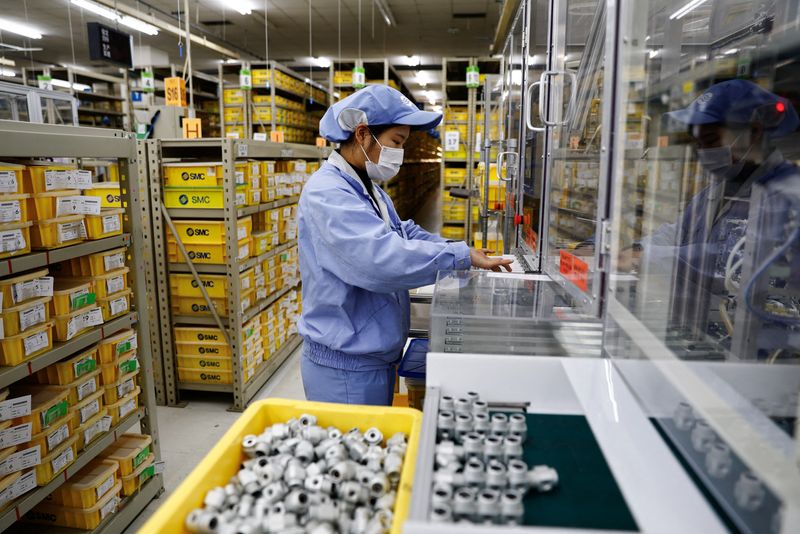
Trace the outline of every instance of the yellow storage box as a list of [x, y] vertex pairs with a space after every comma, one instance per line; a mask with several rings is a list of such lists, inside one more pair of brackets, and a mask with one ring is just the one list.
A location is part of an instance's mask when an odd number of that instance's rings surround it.
[[121, 376], [117, 382], [104, 386], [104, 402], [107, 406], [115, 403], [135, 390], [137, 386], [136, 378], [140, 372], [140, 368], [134, 371]]
[[142, 532], [158, 532], [164, 534], [178, 534], [184, 532], [184, 523], [189, 512], [201, 506], [208, 490], [218, 486], [225, 486], [233, 475], [237, 473], [244, 457], [241, 445], [244, 436], [250, 434], [260, 434], [267, 426], [294, 418], [307, 413], [316, 415], [320, 426], [334, 426], [345, 431], [356, 426], [364, 430], [370, 427], [377, 427], [386, 437], [402, 431], [408, 438], [408, 447], [402, 468], [391, 533], [399, 534], [408, 513], [412, 488], [422, 416], [421, 412], [407, 408], [401, 408], [345, 405], [273, 399], [268, 399], [252, 403], [201, 462], [172, 494], [143, 527]]
[[126, 263], [127, 247], [122, 247], [115, 249], [94, 254], [81, 258], [81, 260], [87, 259], [86, 269], [84, 271], [82, 262], [82, 276], [100, 276], [124, 268]]
[[101, 308], [104, 322], [107, 322], [128, 312], [131, 308], [130, 301], [132, 293], [132, 289], [126, 289], [122, 291], [108, 296], [104, 298], [98, 298], [97, 303]]
[[[195, 187], [191, 188], [177, 187], [168, 187], [164, 186], [164, 203], [167, 208], [213, 209], [222, 209], [224, 206], [224, 196], [223, 187]], [[237, 207], [246, 205], [246, 186], [239, 186], [236, 190], [236, 194], [235, 203]]]
[[3, 331], [6, 336], [15, 336], [35, 326], [48, 322], [50, 317], [50, 302], [53, 297], [40, 297], [19, 304], [4, 308], [0, 315]]
[[54, 283], [52, 302], [52, 311], [54, 315], [64, 315], [95, 303], [96, 297], [93, 287], [93, 282], [76, 279], [56, 279]]
[[0, 341], [0, 363], [4, 366], [15, 366], [52, 349], [53, 339], [52, 331], [54, 322], [50, 321], [29, 330], [19, 335], [6, 337]]
[[90, 444], [98, 437], [109, 431], [111, 422], [107, 419], [103, 419], [108, 416], [108, 409], [103, 407], [93, 416], [87, 421], [78, 427], [75, 434], [78, 438], [77, 443], [78, 450], [83, 450], [86, 446]]
[[232, 384], [233, 380], [233, 375], [232, 371], [225, 371], [217, 369], [210, 370], [206, 370], [178, 367], [177, 369], [180, 382], [207, 384]]
[[[174, 223], [180, 239], [184, 244], [224, 244], [226, 235], [225, 223], [222, 221], [198, 220], [176, 220]], [[237, 241], [249, 239], [252, 231], [252, 217], [248, 216], [237, 220]], [[174, 237], [168, 232], [168, 239], [174, 240]]]
[[154, 466], [155, 455], [151, 453], [140, 466], [139, 466], [129, 475], [122, 477], [123, 488], [122, 492], [123, 496], [129, 496], [134, 494], [144, 483], [155, 475], [155, 464]]
[[137, 386], [131, 393], [120, 399], [115, 403], [108, 405], [108, 412], [112, 419], [112, 425], [116, 425], [137, 409], [139, 405], [139, 395], [141, 391], [140, 387]]
[[165, 185], [176, 187], [196, 187], [217, 186], [222, 185], [223, 175], [223, 170], [222, 163], [216, 162], [178, 162], [176, 163], [167, 163], [163, 164], [163, 170]]
[[28, 200], [28, 205], [29, 209], [34, 215], [36, 220], [47, 220], [75, 213], [69, 210], [75, 206], [75, 199], [81, 195], [80, 190], [61, 190], [59, 191], [50, 191], [32, 195]]
[[0, 224], [0, 259], [30, 253], [32, 244], [31, 239], [31, 228], [34, 224], [28, 220], [28, 222], [12, 223], [8, 223]]
[[65, 440], [65, 441], [47, 456], [42, 457], [41, 464], [35, 467], [36, 472], [37, 486], [45, 486], [74, 462], [77, 455], [77, 435], [73, 435]]
[[[188, 243], [183, 246], [193, 263], [204, 264], [223, 264], [227, 262], [226, 247], [224, 243], [220, 244], [190, 244]], [[171, 263], [182, 263], [184, 258], [173, 238], [169, 235], [167, 243], [168, 258]], [[238, 242], [238, 255], [237, 260], [241, 261], [249, 258], [251, 249], [249, 240], [243, 240]]]
[[54, 317], [55, 327], [56, 327], [55, 340], [61, 342], [68, 341], [81, 334], [103, 323], [102, 310], [96, 305], [91, 305], [87, 307], [68, 314]]
[[223, 89], [223, 104], [242, 104], [244, 101], [244, 92], [239, 89]]
[[113, 363], [123, 354], [128, 353], [138, 348], [138, 339], [136, 331], [132, 329], [127, 329], [100, 341], [97, 346], [99, 361], [100, 364], [108, 364]]
[[30, 299], [45, 296], [50, 282], [47, 269], [43, 269], [13, 277], [0, 280], [0, 293], [2, 293], [2, 302], [4, 307], [7, 307], [24, 302]]
[[61, 385], [55, 385], [49, 386], [67, 391], [69, 395], [67, 399], [70, 406], [74, 406], [80, 403], [91, 395], [95, 394], [100, 389], [99, 382], [100, 369], [97, 369], [86, 375], [76, 379], [72, 383]]
[[37, 248], [52, 249], [79, 243], [86, 239], [85, 215], [71, 215], [51, 219], [38, 221], [33, 227], [31, 234], [32, 242], [32, 247]]
[[232, 361], [230, 357], [196, 356], [185, 356], [177, 353], [177, 363], [179, 368], [197, 370], [209, 370], [232, 371]]
[[63, 361], [54, 363], [39, 372], [36, 376], [44, 382], [55, 385], [65, 385], [73, 383], [74, 381], [95, 371], [98, 367], [98, 348], [95, 346], [73, 357]]
[[7, 194], [18, 194], [23, 192], [23, 175], [26, 168], [24, 165], [0, 162], [0, 193]]
[[118, 462], [119, 466], [119, 477], [128, 476], [144, 462], [150, 456], [152, 439], [149, 435], [126, 433], [121, 436], [118, 440], [102, 453], [103, 457]]
[[176, 341], [176, 351], [178, 356], [199, 357], [231, 357], [230, 348], [225, 342], [201, 341]]
[[53, 424], [51, 427], [38, 434], [32, 435], [32, 439], [27, 446], [32, 447], [38, 445], [40, 449], [41, 456], [45, 456], [53, 451], [73, 435], [74, 431], [74, 418], [70, 417], [66, 417]]
[[93, 288], [96, 294], [96, 299], [105, 298], [125, 290], [129, 288], [128, 279], [128, 275], [130, 271], [130, 267], [125, 267], [103, 274], [94, 276], [81, 278], [81, 281], [89, 281], [93, 283]]
[[101, 365], [102, 374], [101, 378], [101, 382], [104, 387], [118, 382], [122, 376], [136, 371], [139, 367], [136, 351], [131, 351], [123, 354], [110, 363]]
[[196, 327], [175, 327], [174, 332], [175, 342], [190, 342], [194, 341], [201, 342], [208, 342], [225, 343], [225, 337], [219, 328], [207, 326], [200, 326]]
[[118, 481], [112, 489], [92, 507], [87, 509], [65, 507], [60, 505], [47, 503], [39, 505], [25, 515], [25, 521], [56, 526], [60, 526], [84, 530], [95, 530], [105, 518], [116, 511], [120, 501], [119, 495], [122, 488], [122, 482]]
[[14, 223], [25, 222], [29, 220], [28, 209], [28, 201], [29, 195], [25, 194], [0, 194], [0, 223]]
[[68, 391], [59, 389], [51, 386], [29, 386], [31, 397], [31, 414], [14, 419], [13, 422], [16, 425], [27, 423], [32, 423], [32, 435], [38, 434], [49, 428], [67, 415], [69, 411], [69, 407], [67, 399], [69, 395]]
[[[70, 164], [31, 164], [25, 170], [24, 174], [26, 179], [23, 182], [23, 192], [31, 194], [37, 194], [55, 190], [76, 189], [72, 172], [77, 170], [77, 166]], [[90, 174], [88, 182], [92, 182]]]
[[[203, 298], [197, 282], [191, 274], [171, 274], [170, 279], [171, 290], [173, 296]], [[227, 299], [227, 283], [226, 276], [222, 275], [200, 275], [200, 279], [209, 297], [219, 299]]]
[[113, 489], [117, 482], [118, 463], [112, 460], [94, 460], [84, 467], [59, 488], [50, 495], [52, 503], [75, 508], [91, 508], [104, 496]]
[[102, 389], [93, 393], [81, 401], [70, 408], [70, 412], [75, 419], [74, 426], [78, 428], [83, 425], [102, 410], [103, 406], [103, 398], [104, 392]]
[[101, 200], [101, 208], [122, 208], [121, 192], [120, 183], [118, 182], [95, 182], [91, 188], [84, 191], [85, 196], [99, 197]]
[[107, 208], [101, 210], [100, 215], [86, 215], [86, 230], [89, 239], [94, 240], [123, 234], [123, 217], [125, 210], [121, 208]]

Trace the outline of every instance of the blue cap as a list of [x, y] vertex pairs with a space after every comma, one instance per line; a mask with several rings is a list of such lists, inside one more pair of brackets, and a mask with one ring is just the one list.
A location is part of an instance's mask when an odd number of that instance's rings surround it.
[[320, 121], [320, 135], [331, 142], [345, 142], [359, 124], [376, 125], [408, 125], [413, 130], [426, 130], [436, 127], [442, 119], [442, 114], [420, 110], [417, 106], [400, 92], [386, 85], [369, 85], [331, 106]]
[[744, 124], [761, 123], [769, 137], [777, 137], [787, 135], [795, 131], [800, 123], [797, 113], [789, 100], [774, 94], [747, 80], [735, 79], [713, 85], [686, 108], [666, 113], [668, 117], [687, 125], [698, 125], [715, 123], [732, 124]]

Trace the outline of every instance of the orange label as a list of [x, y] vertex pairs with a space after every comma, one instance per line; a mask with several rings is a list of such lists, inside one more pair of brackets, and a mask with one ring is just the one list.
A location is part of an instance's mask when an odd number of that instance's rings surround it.
[[316, 146], [319, 147], [323, 148], [326, 147], [327, 142], [325, 138], [321, 137], [317, 137], [316, 140]]
[[177, 106], [186, 107], [186, 90], [185, 81], [180, 77], [170, 77], [164, 79], [165, 89], [165, 98], [167, 106]]
[[588, 264], [569, 252], [562, 250], [560, 252], [560, 273], [573, 283], [577, 287], [583, 291], [588, 293], [588, 281], [589, 271]]
[[284, 132], [280, 131], [271, 131], [270, 134], [270, 138], [271, 142], [279, 143], [283, 143], [285, 138], [285, 136]]
[[183, 118], [183, 137], [189, 139], [202, 138], [202, 123], [201, 119], [193, 118]]

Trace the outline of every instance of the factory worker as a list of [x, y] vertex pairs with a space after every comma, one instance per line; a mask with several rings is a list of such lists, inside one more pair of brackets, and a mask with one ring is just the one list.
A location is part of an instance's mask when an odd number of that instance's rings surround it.
[[441, 121], [442, 114], [422, 111], [398, 91], [383, 85], [373, 85], [360, 90], [329, 108], [320, 122], [320, 134], [329, 141], [341, 144], [305, 185], [299, 204], [298, 221], [300, 266], [303, 286], [303, 304], [298, 329], [304, 340], [301, 368], [305, 393], [308, 400], [356, 404], [391, 405], [394, 389], [395, 369], [408, 335], [410, 319], [409, 289], [435, 283], [437, 271], [477, 268], [497, 270], [503, 267], [509, 270], [510, 261], [489, 257], [481, 250], [470, 249], [464, 242], [453, 242], [427, 232], [410, 220], [400, 220], [390, 198], [378, 184], [397, 175], [403, 160], [403, 146], [412, 131], [431, 129]]
[[[800, 324], [800, 174], [796, 165], [788, 161], [776, 147], [779, 140], [797, 132], [800, 121], [790, 101], [745, 80], [737, 79], [720, 83], [711, 87], [686, 108], [668, 113], [668, 117], [687, 130], [695, 144], [697, 160], [707, 173], [708, 183], [689, 203], [674, 223], [661, 226], [634, 247], [633, 256], [641, 259], [643, 272], [651, 276], [675, 277], [673, 307], [680, 317], [688, 313], [706, 314], [718, 312], [731, 339], [737, 328], [751, 328], [754, 341], [743, 358], [783, 357], [800, 349], [800, 338], [791, 332]], [[736, 307], [746, 307], [750, 316], [748, 325], [734, 325]], [[780, 289], [772, 287], [779, 279]]]

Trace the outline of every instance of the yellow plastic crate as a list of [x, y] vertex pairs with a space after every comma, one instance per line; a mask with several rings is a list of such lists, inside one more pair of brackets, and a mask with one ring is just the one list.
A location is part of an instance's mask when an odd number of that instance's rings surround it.
[[244, 101], [244, 92], [239, 89], [223, 89], [223, 100], [224, 104], [242, 104]]
[[41, 297], [5, 308], [0, 314], [0, 320], [2, 324], [5, 335], [10, 336], [14, 336], [26, 331], [35, 326], [49, 322], [50, 316], [50, 302], [53, 297]]
[[54, 315], [64, 315], [80, 309], [94, 303], [96, 299], [93, 282], [77, 279], [56, 279], [54, 285], [51, 310]]
[[104, 298], [101, 297], [97, 299], [97, 303], [100, 307], [102, 311], [104, 321], [107, 322], [128, 312], [131, 308], [130, 301], [132, 293], [132, 289], [126, 289], [122, 291], [108, 296]]
[[70, 406], [76, 405], [98, 391], [99, 387], [99, 381], [100, 369], [96, 369], [88, 374], [76, 379], [70, 383], [62, 385], [52, 385], [51, 387], [68, 391], [68, 396], [67, 401]]
[[67, 415], [69, 408], [67, 400], [69, 395], [68, 391], [49, 386], [30, 386], [32, 398], [31, 401], [31, 413], [26, 416], [14, 419], [14, 424], [17, 425], [27, 423], [31, 423], [32, 427], [31, 431], [32, 435], [38, 434], [47, 429]]
[[177, 367], [179, 379], [182, 382], [208, 384], [232, 384], [233, 379], [233, 375], [232, 371], [223, 371], [218, 369], [206, 370]]
[[252, 237], [252, 252], [253, 256], [259, 256], [271, 250], [271, 234], [268, 232], [253, 232]]
[[79, 243], [86, 239], [85, 215], [71, 215], [45, 220], [40, 220], [33, 226], [31, 234], [31, 244], [33, 248], [39, 248], [52, 249]]
[[[217, 358], [224, 357], [231, 358], [230, 348], [225, 342], [203, 341], [176, 341], [176, 352], [178, 356], [195, 357], [210, 357]], [[185, 367], [192, 367], [190, 366], [182, 366]]]
[[209, 370], [232, 371], [232, 362], [230, 357], [195, 356], [184, 356], [179, 353], [177, 356], [178, 367], [183, 369], [200, 370]]
[[223, 175], [223, 168], [222, 163], [214, 162], [199, 162], [195, 163], [183, 162], [176, 163], [167, 163], [163, 164], [163, 170], [165, 185], [169, 186], [184, 187], [197, 187], [218, 186], [222, 185]]
[[127, 251], [127, 246], [115, 249], [93, 254], [86, 257], [82, 257], [81, 265], [83, 265], [83, 259], [87, 260], [87, 265], [88, 269], [81, 274], [84, 276], [99, 276], [125, 267]]
[[152, 452], [130, 475], [124, 476], [122, 478], [123, 487], [122, 494], [124, 496], [129, 496], [134, 494], [144, 483], [155, 475], [155, 468], [154, 464], [155, 456]]
[[0, 363], [4, 366], [15, 366], [21, 363], [52, 349], [53, 341], [53, 321], [48, 322], [16, 336], [10, 336], [6, 337], [0, 341]]
[[102, 389], [93, 393], [81, 401], [70, 408], [70, 413], [72, 413], [75, 420], [74, 424], [78, 429], [99, 413], [103, 408], [103, 399], [104, 391]]
[[175, 327], [174, 332], [175, 342], [190, 342], [194, 341], [203, 342], [210, 342], [225, 343], [225, 337], [219, 328], [207, 326], [199, 326], [195, 327]]
[[59, 178], [63, 171], [70, 171], [78, 169], [76, 165], [68, 164], [32, 164], [27, 167], [24, 172], [23, 188], [22, 192], [30, 194], [38, 194], [53, 190], [68, 189], [68, 187], [61, 187], [59, 183], [64, 181]]
[[127, 395], [134, 391], [137, 386], [137, 382], [136, 377], [139, 375], [140, 369], [134, 371], [121, 376], [117, 382], [104, 386], [104, 393], [103, 400], [106, 405], [114, 404]]
[[144, 526], [141, 532], [158, 532], [162, 534], [179, 534], [184, 532], [184, 523], [189, 512], [201, 506], [208, 490], [218, 486], [225, 486], [233, 475], [237, 473], [244, 457], [241, 446], [244, 436], [250, 434], [260, 434], [267, 426], [294, 418], [306, 413], [317, 415], [320, 426], [334, 426], [345, 431], [356, 426], [364, 430], [370, 427], [377, 427], [387, 438], [398, 432], [403, 432], [408, 438], [408, 447], [402, 469], [391, 532], [399, 534], [408, 513], [412, 488], [422, 416], [421, 412], [407, 408], [344, 405], [275, 399], [254, 402], [226, 433], [203, 460], [171, 495]]
[[[173, 313], [192, 316], [206, 316], [211, 315], [211, 311], [207, 303], [203, 297], [183, 297], [173, 295], [170, 300]], [[218, 314], [222, 316], [228, 316], [227, 298], [211, 298], [212, 303]]]
[[37, 486], [45, 486], [74, 462], [77, 455], [77, 435], [73, 435], [66, 440], [52, 452], [46, 456], [42, 457], [41, 462], [35, 469], [37, 482]]
[[136, 410], [139, 405], [139, 395], [141, 391], [140, 387], [137, 386], [133, 391], [116, 402], [107, 406], [109, 415], [112, 417], [112, 425], [116, 425]]
[[146, 460], [151, 453], [151, 448], [152, 438], [148, 435], [127, 433], [124, 434], [106, 450], [102, 454], [103, 457], [118, 462], [119, 466], [119, 476], [128, 476]]
[[227, 107], [223, 109], [224, 121], [226, 123], [238, 123], [244, 121], [244, 114], [243, 107], [239, 106], [232, 107]]
[[22, 192], [23, 188], [23, 177], [26, 166], [17, 164], [0, 162], [0, 192], [8, 194], [18, 194]]
[[[204, 264], [223, 264], [227, 262], [226, 244], [190, 244], [186, 243], [184, 247], [189, 257], [193, 263]], [[180, 253], [177, 244], [170, 235], [167, 244], [168, 258], [171, 263], [182, 263], [185, 257]], [[238, 243], [238, 255], [237, 259], [241, 261], [249, 258], [251, 249], [249, 240], [243, 240]]]
[[86, 215], [85, 223], [87, 234], [89, 239], [94, 240], [123, 234], [123, 217], [125, 210], [121, 208], [108, 208], [101, 210], [101, 215]]
[[[215, 209], [220, 209], [224, 207], [224, 195], [222, 187], [198, 187], [186, 188], [182, 187], [178, 188], [164, 186], [164, 202], [167, 208]], [[243, 186], [237, 187], [236, 196], [236, 207], [246, 205], [246, 188]]]
[[53, 451], [74, 434], [74, 418], [70, 417], [64, 417], [47, 429], [37, 434], [32, 435], [32, 440], [25, 446], [29, 448], [39, 445], [40, 449], [40, 455], [45, 456]]
[[88, 317], [94, 313], [93, 310], [100, 308], [96, 305], [91, 305], [66, 315], [54, 316], [54, 320], [56, 329], [55, 336], [55, 340], [61, 342], [67, 341], [95, 327], [87, 324], [84, 317]]
[[[178, 236], [183, 244], [225, 244], [226, 230], [224, 221], [198, 220], [176, 220], [174, 223]], [[251, 215], [237, 220], [237, 241], [241, 241], [250, 238], [253, 224]], [[167, 232], [168, 239], [174, 241], [174, 236]]]
[[119, 182], [96, 182], [91, 189], [84, 190], [85, 196], [99, 197], [101, 200], [101, 208], [122, 208], [121, 191]]
[[119, 495], [122, 488], [122, 482], [118, 481], [114, 487], [93, 507], [86, 509], [65, 507], [55, 504], [46, 503], [37, 505], [34, 509], [25, 516], [25, 521], [56, 526], [60, 526], [86, 530], [94, 530], [107, 517], [116, 511], [120, 501]]
[[13, 277], [0, 280], [0, 293], [2, 293], [2, 302], [4, 307], [7, 307], [24, 302], [39, 295], [39, 280], [48, 276], [48, 269], [40, 270]]
[[77, 443], [78, 450], [83, 450], [86, 446], [90, 444], [97, 438], [103, 435], [106, 431], [103, 420], [108, 414], [108, 408], [102, 407], [95, 415], [91, 417], [77, 428], [75, 434], [78, 438]]
[[88, 281], [92, 282], [97, 299], [104, 298], [129, 288], [128, 275], [130, 271], [130, 267], [125, 267], [103, 274], [80, 279], [83, 281]]
[[92, 507], [107, 493], [113, 489], [117, 482], [118, 463], [112, 460], [94, 460], [84, 467], [63, 485], [50, 495], [53, 503], [68, 507], [88, 509]]
[[113, 384], [117, 383], [122, 376], [133, 372], [139, 368], [136, 351], [134, 350], [122, 354], [110, 363], [105, 363], [100, 365], [101, 371], [101, 382], [104, 387]]
[[30, 253], [32, 244], [31, 239], [31, 227], [35, 224], [29, 221], [27, 222], [0, 224], [0, 240], [4, 245], [3, 252], [0, 252], [0, 259]]
[[98, 356], [98, 348], [95, 346], [69, 359], [49, 365], [38, 374], [39, 379], [45, 383], [56, 385], [65, 385], [70, 384], [84, 376], [88, 375], [97, 369], [99, 365]]
[[0, 223], [14, 223], [25, 222], [29, 220], [28, 208], [30, 195], [24, 194], [0, 194]]
[[136, 331], [132, 329], [127, 329], [100, 341], [97, 345], [99, 364], [109, 364], [114, 362], [123, 354], [128, 353], [138, 348], [138, 340]]

